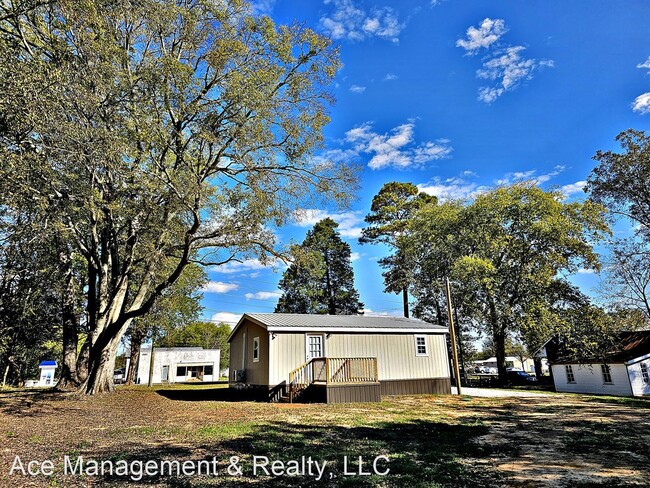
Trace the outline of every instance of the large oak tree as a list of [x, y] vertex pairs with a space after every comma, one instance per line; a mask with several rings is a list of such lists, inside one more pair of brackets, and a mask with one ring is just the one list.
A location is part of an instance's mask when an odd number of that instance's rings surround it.
[[[522, 183], [480, 194], [472, 203], [450, 202], [423, 207], [410, 222], [411, 228], [407, 238], [409, 254], [416, 278], [413, 292], [422, 311], [436, 306], [437, 300], [430, 300], [432, 285], [448, 277], [453, 280], [453, 287], [463, 303], [463, 313], [473, 318], [477, 324], [484, 324], [495, 348], [500, 379], [506, 380], [505, 347], [508, 336], [513, 333], [530, 338], [531, 317], [540, 310], [549, 310], [558, 300], [558, 289], [571, 289], [564, 276], [581, 268], [599, 268], [599, 259], [591, 246], [608, 231], [602, 207], [594, 203], [565, 202], [559, 192], [545, 191], [530, 183]], [[536, 344], [527, 344], [532, 351]]]
[[256, 257], [263, 261], [277, 252], [271, 227], [282, 225], [295, 208], [315, 204], [309, 200], [323, 196], [331, 201], [344, 202], [356, 185], [352, 169], [311, 158], [322, 143], [321, 129], [328, 121], [326, 108], [331, 99], [327, 89], [339, 66], [338, 54], [328, 39], [300, 26], [277, 26], [267, 17], [253, 17], [247, 3], [237, 0], [156, 0], [103, 2], [62, 0], [46, 2], [20, 0], [0, 3], [0, 190], [9, 205], [35, 207], [37, 224], [69, 245], [70, 252], [85, 261], [85, 312], [89, 334], [86, 345], [88, 374], [80, 389], [90, 394], [112, 390], [115, 352], [122, 336], [134, 319], [147, 313], [192, 261], [217, 266], [233, 259]]

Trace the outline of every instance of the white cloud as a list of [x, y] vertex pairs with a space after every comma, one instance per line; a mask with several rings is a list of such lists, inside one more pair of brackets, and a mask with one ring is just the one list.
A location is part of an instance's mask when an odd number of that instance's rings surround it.
[[392, 81], [398, 79], [398, 76], [394, 74], [390, 73], [388, 73], [384, 76], [383, 80], [386, 81]]
[[595, 274], [595, 270], [591, 269], [588, 269], [582, 268], [577, 271], [577, 274]]
[[366, 88], [365, 86], [353, 85], [349, 88], [349, 92], [350, 91], [357, 94], [361, 94], [365, 92]]
[[584, 190], [583, 190], [587, 183], [586, 181], [578, 181], [571, 184], [563, 185], [560, 190], [566, 197], [576, 194], [584, 193]]
[[404, 24], [400, 22], [394, 10], [389, 7], [377, 8], [367, 11], [357, 6], [353, 0], [326, 0], [324, 4], [333, 6], [333, 10], [330, 15], [323, 16], [320, 20], [321, 25], [330, 37], [334, 39], [346, 39], [352, 41], [361, 41], [368, 38], [377, 37], [395, 42], [399, 42], [399, 35], [404, 27]]
[[426, 142], [417, 146], [413, 146], [414, 138], [414, 122], [408, 122], [392, 129], [389, 133], [380, 134], [373, 131], [371, 123], [365, 123], [358, 127], [349, 130], [346, 134], [346, 141], [355, 145], [355, 150], [359, 153], [364, 153], [373, 155], [368, 164], [371, 169], [380, 169], [388, 167], [405, 169], [403, 168], [419, 167], [428, 162], [449, 157], [452, 150], [447, 139]]
[[361, 259], [362, 255], [358, 252], [352, 252], [350, 257], [350, 261], [353, 262], [357, 261], [357, 260]]
[[488, 48], [499, 40], [507, 31], [504, 20], [500, 19], [493, 19], [487, 18], [483, 20], [478, 28], [471, 26], [466, 31], [467, 39], [457, 39], [456, 46], [461, 47], [466, 50], [468, 54], [474, 54], [482, 48]]
[[226, 283], [218, 281], [210, 281], [204, 285], [201, 290], [208, 293], [227, 293], [234, 290], [238, 289], [239, 285], [232, 283]]
[[303, 209], [298, 211], [294, 214], [295, 224], [301, 227], [311, 227], [320, 221], [326, 218], [330, 218], [339, 224], [338, 231], [342, 237], [351, 238], [355, 239], [361, 236], [361, 228], [359, 224], [363, 222], [362, 212], [358, 211], [354, 211], [338, 213], [331, 213], [324, 210], [314, 209]]
[[259, 15], [270, 15], [275, 7], [276, 0], [255, 0], [251, 2], [252, 10], [254, 14]]
[[496, 185], [503, 186], [523, 181], [532, 181], [539, 185], [547, 182], [564, 171], [565, 167], [560, 165], [554, 167], [552, 171], [543, 174], [537, 175], [537, 170], [532, 170], [513, 172], [506, 173], [503, 177], [495, 180], [494, 182]]
[[650, 55], [644, 62], [637, 65], [637, 68], [650, 70]]
[[246, 300], [252, 300], [250, 299], [259, 300], [266, 300], [279, 298], [283, 294], [280, 292], [274, 292], [260, 291], [262, 292], [250, 293], [246, 293], [245, 296]]
[[362, 310], [364, 316], [375, 317], [403, 317], [403, 310], [399, 309], [388, 311], [374, 311], [369, 308], [365, 308]]
[[443, 179], [436, 177], [426, 184], [421, 184], [417, 185], [418, 189], [423, 192], [437, 197], [441, 200], [462, 200], [474, 197], [486, 188], [479, 185], [473, 182], [469, 182], [461, 178], [452, 177], [454, 178]]
[[236, 325], [241, 318], [243, 314], [237, 314], [229, 312], [219, 312], [211, 315], [211, 321], [218, 322], [223, 322], [228, 324], [232, 327]]
[[480, 87], [478, 99], [488, 104], [494, 101], [505, 92], [513, 90], [523, 81], [530, 80], [534, 71], [544, 67], [553, 67], [553, 60], [547, 60], [525, 59], [520, 54], [526, 49], [522, 46], [513, 46], [508, 48], [501, 53], [483, 63], [483, 68], [477, 71], [477, 77], [496, 81], [497, 85], [493, 87]]
[[650, 91], [637, 97], [632, 104], [632, 110], [641, 114], [646, 114], [650, 113]]
[[280, 264], [277, 260], [264, 264], [258, 259], [247, 259], [242, 261], [231, 261], [223, 265], [210, 268], [210, 271], [218, 273], [230, 274], [235, 273], [240, 273], [254, 270], [269, 269]]
[[482, 61], [482, 68], [477, 71], [477, 78], [491, 80], [497, 83], [492, 86], [483, 86], [478, 89], [478, 99], [484, 103], [491, 104], [506, 92], [516, 89], [522, 82], [532, 79], [533, 73], [542, 68], [549, 68], [554, 66], [554, 60], [542, 59], [524, 58], [521, 53], [526, 49], [522, 45], [501, 47], [499, 41], [508, 30], [503, 20], [486, 18], [478, 27], [470, 26], [467, 31], [467, 38], [457, 40], [456, 45], [465, 49], [466, 53], [472, 55], [484, 48], [488, 53]]
[[[461, 200], [472, 199], [480, 194], [490, 190], [490, 186], [479, 184], [470, 180], [470, 178], [475, 178], [476, 174], [470, 171], [465, 171], [461, 173], [461, 177], [454, 177], [443, 179], [438, 177], [434, 178], [427, 183], [417, 185], [418, 189], [423, 192], [437, 197], [441, 200]], [[495, 179], [493, 183], [498, 186], [504, 186], [523, 181], [531, 181], [538, 185], [548, 182], [555, 176], [559, 175], [566, 167], [559, 165], [553, 168], [553, 170], [543, 174], [537, 175], [537, 170], [531, 170], [506, 173], [503, 177]], [[578, 185], [585, 182], [578, 182], [573, 185]]]

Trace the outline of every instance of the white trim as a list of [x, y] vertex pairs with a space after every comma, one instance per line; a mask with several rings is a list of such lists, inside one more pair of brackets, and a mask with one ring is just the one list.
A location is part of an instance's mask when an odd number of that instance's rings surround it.
[[[601, 364], [600, 367], [601, 373], [601, 377], [604, 385], [612, 385], [614, 384], [610, 365], [608, 364]], [[609, 382], [606, 378], [607, 375], [609, 378]]]
[[274, 332], [319, 333], [337, 333], [341, 334], [362, 333], [374, 333], [378, 334], [387, 333], [414, 334], [426, 335], [435, 334], [445, 334], [449, 331], [445, 329], [436, 330], [420, 329], [381, 328], [352, 328], [330, 327], [311, 327], [307, 326], [301, 327], [268, 326], [268, 332]]
[[[429, 349], [426, 337], [426, 335], [420, 334], [415, 334], [414, 336], [415, 354], [418, 357], [428, 357], [429, 355]], [[424, 341], [424, 346], [425, 352], [423, 353], [418, 352], [418, 347], [422, 345], [423, 344], [418, 344], [418, 339], [423, 339]]]
[[[564, 370], [565, 368], [565, 372], [566, 382], [568, 384], [576, 384], [575, 375], [572, 364], [566, 364]], [[574, 379], [569, 379], [569, 377], [573, 378]]]
[[254, 363], [255, 363], [259, 362], [260, 358], [260, 337], [258, 336], [253, 338], [252, 359]]
[[650, 358], [650, 353], [628, 361], [623, 364], [629, 365], [632, 365]]
[[321, 340], [322, 357], [326, 357], [325, 344], [326, 342], [324, 334], [318, 334], [320, 333], [315, 334], [305, 333], [305, 360], [308, 361], [313, 358], [309, 358], [309, 337], [319, 337]]
[[243, 342], [242, 361], [242, 365], [241, 369], [243, 370], [247, 369], [247, 334], [244, 330], [243, 335]]

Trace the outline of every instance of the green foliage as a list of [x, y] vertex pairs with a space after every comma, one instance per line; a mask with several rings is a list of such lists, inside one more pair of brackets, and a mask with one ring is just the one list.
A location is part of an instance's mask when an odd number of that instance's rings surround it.
[[342, 241], [336, 229], [339, 225], [330, 218], [326, 218], [315, 224], [314, 228], [310, 230], [302, 244], [293, 248], [294, 261], [284, 273], [279, 285], [283, 293], [278, 302], [275, 312], [286, 313], [299, 313], [345, 315], [362, 313], [363, 305], [359, 300], [359, 295], [354, 286], [354, 277], [350, 259], [351, 255], [350, 245]]
[[207, 281], [207, 276], [203, 268], [195, 264], [190, 264], [185, 267], [178, 280], [163, 292], [160, 298], [148, 313], [135, 319], [132, 323], [130, 335], [136, 335], [139, 340], [153, 336], [160, 337], [171, 333], [178, 328], [197, 319], [202, 309], [200, 302], [203, 296], [200, 289]]
[[600, 163], [588, 177], [586, 190], [589, 194], [591, 199], [606, 206], [609, 210], [632, 219], [640, 224], [639, 231], [646, 239], [650, 237], [650, 194], [648, 190], [648, 181], [650, 181], [650, 137], [645, 132], [630, 129], [619, 134], [616, 138], [625, 152], [619, 153], [611, 151], [598, 151], [593, 158]]
[[32, 208], [37, 225], [65, 243], [83, 261], [86, 311], [91, 347], [87, 393], [111, 390], [113, 353], [132, 320], [147, 313], [193, 261], [217, 266], [237, 257], [266, 259], [278, 253], [269, 225], [283, 225], [296, 208], [308, 206], [319, 200], [345, 204], [356, 187], [355, 168], [316, 160], [312, 154], [322, 146], [322, 127], [328, 122], [327, 107], [332, 99], [327, 89], [340, 65], [338, 53], [328, 39], [298, 25], [277, 27], [268, 17], [253, 17], [248, 3], [237, 0], [219, 2], [158, 0], [102, 2], [96, 0], [41, 2], [22, 0], [0, 6], [0, 204], [16, 209]]
[[617, 351], [619, 333], [625, 331], [634, 331], [643, 328], [646, 324], [645, 316], [637, 310], [620, 310], [608, 312], [587, 302], [583, 302], [567, 309], [558, 317], [558, 321], [555, 326], [558, 351], [559, 357], [567, 357], [586, 362], [594, 362], [594, 359], [604, 362], [607, 355], [613, 351]]
[[379, 192], [373, 199], [371, 206], [371, 211], [364, 219], [368, 226], [363, 229], [359, 242], [362, 243], [385, 244], [394, 250], [394, 254], [382, 258], [377, 262], [386, 270], [383, 274], [386, 292], [399, 293], [408, 288], [409, 280], [409, 273], [404, 254], [399, 247], [399, 241], [408, 230], [408, 222], [418, 209], [427, 204], [433, 204], [437, 203], [437, 198], [420, 192], [418, 188], [411, 183], [390, 182], [383, 185]]
[[602, 289], [602, 294], [612, 307], [632, 307], [645, 313], [646, 319], [650, 321], [650, 194], [647, 189], [650, 179], [650, 137], [645, 132], [630, 129], [619, 134], [616, 138], [624, 151], [620, 153], [609, 151], [598, 151], [594, 157], [600, 163], [589, 176], [586, 189], [592, 200], [603, 204], [615, 215], [624, 216], [636, 223], [634, 238], [612, 241]]
[[231, 333], [231, 329], [229, 325], [224, 323], [216, 324], [212, 322], [196, 321], [179, 328], [169, 330], [165, 336], [161, 338], [156, 342], [156, 346], [165, 347], [191, 346], [196, 347], [202, 347], [205, 349], [221, 349], [220, 364], [220, 369], [226, 369], [229, 365], [229, 344], [227, 340]]
[[536, 344], [526, 327], [535, 327], [528, 319], [533, 311], [538, 312], [558, 300], [557, 290], [567, 288], [566, 281], [561, 274], [574, 272], [581, 268], [598, 269], [600, 265], [592, 246], [609, 231], [602, 206], [592, 203], [565, 203], [559, 193], [543, 191], [530, 182], [497, 189], [478, 196], [475, 201], [467, 205], [457, 202], [446, 202], [440, 205], [427, 205], [420, 210], [410, 224], [411, 232], [407, 239], [410, 261], [415, 273], [413, 292], [418, 302], [418, 310], [432, 315], [439, 306], [438, 294], [431, 284], [440, 283], [447, 276], [453, 280], [456, 305], [461, 313], [486, 329], [495, 344], [497, 358], [505, 356], [505, 341], [509, 334], [518, 333], [528, 339], [526, 345], [533, 350], [541, 344]]

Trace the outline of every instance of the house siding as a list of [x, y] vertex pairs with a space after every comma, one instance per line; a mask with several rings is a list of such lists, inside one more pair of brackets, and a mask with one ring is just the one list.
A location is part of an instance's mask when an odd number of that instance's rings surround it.
[[[246, 373], [245, 383], [251, 385], [269, 385], [269, 335], [267, 330], [249, 321], [246, 321], [231, 340], [230, 345], [230, 383], [234, 383], [234, 371], [241, 369], [243, 364]], [[253, 342], [255, 337], [259, 337], [259, 351], [260, 355], [258, 363], [253, 361]], [[246, 341], [246, 346], [244, 349], [244, 338]]]
[[[183, 376], [180, 377], [176, 375], [178, 366], [206, 365], [211, 365], [213, 368], [213, 375], [204, 375], [203, 381], [208, 382], [218, 380], [219, 376], [220, 360], [220, 350], [214, 349], [155, 348], [154, 349], [154, 366], [152, 378], [152, 384], [158, 384], [162, 383], [162, 372], [163, 366], [168, 366], [168, 372], [167, 382], [170, 383], [187, 381], [189, 377]], [[151, 349], [143, 349], [140, 354], [137, 370], [136, 383], [144, 384], [148, 382], [151, 357]]]
[[641, 363], [644, 363], [650, 371], [650, 359], [646, 359], [648, 360], [641, 361], [628, 365], [627, 367], [631, 385], [633, 396], [650, 396], [650, 383], [644, 383], [641, 368]]
[[[332, 333], [324, 342], [324, 352], [327, 357], [377, 357], [379, 381], [433, 378], [446, 378], [450, 377], [445, 334], [415, 333], [396, 334]], [[276, 333], [276, 337], [270, 341], [270, 353], [269, 385], [276, 385], [289, 380], [289, 372], [305, 363], [306, 339], [307, 332], [298, 333]], [[422, 335], [426, 337], [428, 356], [416, 356], [414, 335]]]
[[604, 384], [601, 371], [601, 364], [571, 364], [575, 380], [575, 383], [568, 383], [564, 364], [552, 365], [552, 372], [555, 385], [557, 392], [566, 392], [622, 396], [631, 396], [632, 392], [625, 364], [609, 364], [610, 368], [612, 384]]

